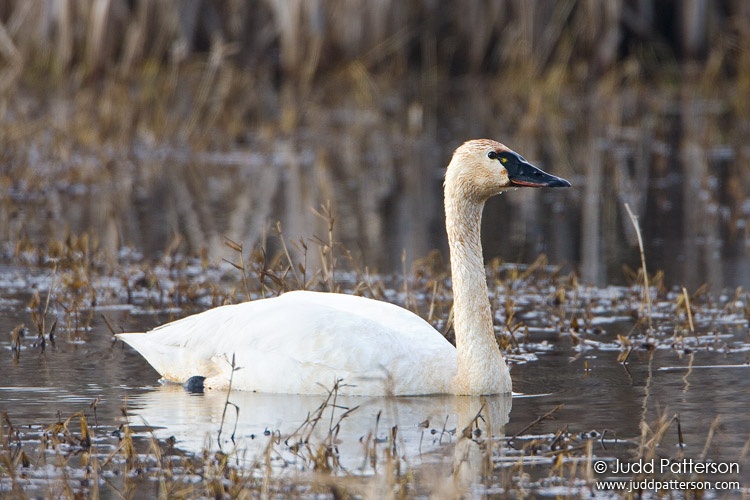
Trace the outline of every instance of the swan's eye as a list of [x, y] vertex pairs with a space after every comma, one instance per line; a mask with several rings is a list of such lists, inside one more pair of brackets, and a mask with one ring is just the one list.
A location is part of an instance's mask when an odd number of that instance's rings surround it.
[[488, 154], [488, 158], [492, 159], [493, 160], [498, 160], [503, 164], [507, 164], [509, 160], [508, 155], [507, 153], [499, 153], [495, 151], [490, 151]]
[[507, 164], [509, 160], [509, 155], [506, 153], [499, 153], [495, 151], [491, 151], [488, 155], [488, 157], [494, 160], [496, 159], [500, 161], [502, 164]]

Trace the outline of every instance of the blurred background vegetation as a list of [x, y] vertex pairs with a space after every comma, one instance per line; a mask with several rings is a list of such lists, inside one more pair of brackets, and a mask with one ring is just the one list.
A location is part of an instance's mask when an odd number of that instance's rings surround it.
[[360, 266], [388, 273], [424, 259], [434, 247], [446, 251], [442, 209], [442, 173], [454, 148], [470, 137], [496, 138], [544, 169], [572, 180], [569, 190], [519, 190], [491, 201], [485, 214], [484, 238], [487, 257], [530, 263], [542, 252], [553, 262], [577, 270], [585, 281], [597, 284], [627, 280], [622, 266], [639, 267], [635, 234], [623, 206], [627, 202], [640, 218], [650, 270], [664, 269], [667, 284], [735, 286], [750, 284], [750, 3], [743, 0], [463, 0], [3, 0], [0, 4], [0, 235], [6, 260], [75, 235], [88, 234], [87, 243], [114, 261], [125, 246], [151, 259], [177, 252], [217, 261], [228, 254], [223, 238], [273, 250], [276, 220], [290, 242], [327, 234], [327, 221], [313, 213], [331, 201], [335, 234]]

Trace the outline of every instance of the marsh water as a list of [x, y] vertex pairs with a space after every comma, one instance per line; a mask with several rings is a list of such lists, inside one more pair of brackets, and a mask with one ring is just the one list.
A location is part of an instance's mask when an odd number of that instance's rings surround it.
[[[581, 494], [594, 491], [592, 480], [638, 475], [590, 472], [591, 460], [633, 462], [638, 458], [708, 461], [739, 464], [739, 473], [721, 475], [663, 474], [657, 477], [739, 482], [727, 491], [712, 491], [717, 496], [747, 493], [750, 482], [750, 397], [750, 349], [746, 296], [729, 294], [695, 299], [692, 334], [675, 292], [666, 292], [653, 303], [651, 335], [641, 336], [633, 313], [642, 307], [639, 287], [572, 288], [562, 296], [548, 274], [519, 279], [514, 286], [498, 279], [490, 292], [499, 321], [509, 293], [514, 301], [517, 345], [508, 351], [516, 395], [490, 398], [428, 397], [406, 398], [350, 398], [340, 395], [327, 405], [325, 397], [214, 392], [190, 394], [180, 386], [160, 384], [158, 375], [137, 353], [114, 338], [111, 330], [142, 331], [202, 307], [181, 308], [155, 300], [153, 288], [127, 293], [119, 282], [105, 276], [96, 283], [99, 305], [79, 308], [74, 319], [61, 302], [53, 301], [46, 315], [47, 327], [57, 319], [56, 334], [42, 347], [32, 325], [34, 291], [43, 298], [63, 281], [50, 270], [5, 267], [0, 274], [0, 331], [9, 332], [24, 322], [30, 329], [15, 347], [9, 335], [0, 336], [0, 409], [7, 417], [2, 427], [9, 450], [23, 450], [32, 463], [18, 469], [16, 478], [31, 496], [50, 494], [61, 479], [74, 482], [72, 488], [90, 491], [92, 484], [82, 480], [86, 468], [69, 465], [75, 446], [49, 446], [50, 427], [83, 411], [103, 461], [116, 450], [126, 422], [143, 450], [154, 436], [168, 455], [202, 457], [207, 451], [229, 453], [240, 466], [260, 470], [300, 481], [315, 455], [300, 452], [300, 430], [309, 431], [304, 443], [326, 442], [335, 426], [335, 467], [338, 475], [378, 476], [391, 452], [412, 470], [437, 480], [454, 477], [462, 429], [480, 412], [488, 430], [476, 439], [491, 439], [494, 445], [485, 448], [495, 473], [474, 476], [471, 488], [478, 494], [498, 493], [513, 487], [544, 494]], [[122, 477], [103, 474], [98, 478], [100, 491], [119, 491]], [[559, 451], [549, 444], [562, 436], [568, 445], [562, 465], [554, 466]], [[176, 287], [167, 269], [155, 273], [164, 288]], [[138, 492], [158, 492], [158, 482], [142, 480]], [[403, 301], [403, 293], [391, 288], [386, 295], [396, 302]], [[66, 463], [70, 472], [63, 473], [42, 464]], [[12, 491], [9, 475], [0, 484], [0, 491]], [[311, 416], [320, 415], [317, 430], [310, 424]], [[416, 295], [416, 304], [424, 309], [426, 298]], [[209, 273], [205, 280], [222, 281], [218, 275]], [[196, 473], [184, 473], [187, 482]]]
[[[653, 136], [625, 134], [640, 121], [614, 124], [607, 139], [587, 128], [571, 142], [578, 149], [564, 162], [540, 145], [529, 148], [549, 171], [571, 179], [574, 190], [511, 192], [487, 204], [483, 232], [498, 337], [505, 340], [516, 394], [511, 398], [335, 398], [226, 393], [189, 394], [180, 387], [162, 385], [156, 372], [135, 352], [114, 339], [113, 332], [147, 330], [166, 322], [222, 303], [243, 300], [237, 246], [255, 287], [325, 287], [329, 280], [316, 268], [344, 274], [342, 289], [409, 306], [445, 332], [451, 300], [444, 253], [428, 251], [445, 246], [440, 199], [443, 166], [451, 148], [412, 138], [394, 139], [395, 148], [381, 148], [392, 139], [375, 134], [385, 120], [353, 109], [314, 115], [328, 126], [343, 127], [352, 120], [359, 124], [349, 136], [318, 142], [314, 134], [270, 141], [251, 135], [249, 149], [210, 152], [134, 142], [123, 150], [77, 150], [64, 162], [40, 159], [32, 147], [5, 180], [0, 215], [5, 265], [0, 270], [0, 410], [8, 415], [3, 427], [6, 454], [19, 470], [0, 479], [0, 492], [28, 488], [31, 495], [54, 495], [63, 483], [90, 493], [94, 485], [113, 494], [154, 493], [165, 480], [156, 455], [195, 462], [171, 473], [182, 482], [202, 484], [218, 450], [253, 477], [280, 477], [276, 491], [301, 483], [301, 495], [314, 491], [307, 473], [322, 468], [312, 442], [329, 450], [324, 461], [335, 477], [378, 477], [398, 457], [419, 494], [429, 495], [462, 468], [456, 459], [466, 441], [462, 431], [479, 413], [486, 430], [473, 440], [493, 466], [468, 480], [477, 495], [512, 491], [554, 495], [595, 494], [594, 481], [623, 475], [593, 472], [591, 463], [686, 458], [702, 462], [739, 463], [739, 473], [710, 476], [670, 472], [661, 478], [739, 482], [713, 496], [747, 494], [750, 481], [750, 358], [747, 235], [747, 201], [741, 188], [748, 171], [728, 166], [740, 145], [704, 144], [699, 132], [674, 137], [670, 131], [693, 115], [662, 116]], [[640, 268], [638, 246], [622, 203], [628, 201], [642, 224], [654, 310], [648, 313], [640, 275], [621, 270]], [[86, 415], [103, 468], [96, 478], [82, 461], [77, 412]], [[693, 179], [676, 152], [690, 149], [703, 160]], [[596, 182], [576, 166], [593, 163], [618, 183]], [[123, 428], [132, 432], [139, 452], [138, 467], [128, 462]], [[580, 110], [570, 115], [559, 137], [586, 121]], [[67, 442], [54, 441], [60, 422], [70, 427]], [[28, 333], [18, 341], [10, 333], [23, 323]], [[369, 275], [371, 269], [400, 270], [400, 274]], [[689, 108], [697, 103], [676, 99], [670, 105]], [[709, 113], [707, 120], [717, 124], [721, 114]], [[495, 257], [528, 264], [505, 265]]]

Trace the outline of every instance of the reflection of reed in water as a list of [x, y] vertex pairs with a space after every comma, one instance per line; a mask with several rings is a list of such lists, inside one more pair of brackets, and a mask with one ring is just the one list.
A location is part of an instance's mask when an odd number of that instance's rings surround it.
[[472, 485], [480, 483], [484, 478], [491, 477], [493, 470], [493, 463], [492, 458], [495, 444], [504, 436], [504, 426], [508, 422], [511, 403], [511, 398], [507, 397], [500, 399], [496, 397], [488, 397], [472, 398], [464, 397], [456, 400], [456, 411], [459, 416], [457, 431], [457, 439], [454, 450], [453, 471], [458, 487], [468, 489]]

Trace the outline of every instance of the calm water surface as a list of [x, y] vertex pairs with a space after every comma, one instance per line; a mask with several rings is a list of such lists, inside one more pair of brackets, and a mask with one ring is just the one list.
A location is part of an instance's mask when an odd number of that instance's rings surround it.
[[[741, 475], [730, 478], [750, 487], [750, 462], [747, 451], [750, 436], [750, 373], [747, 323], [740, 318], [726, 328], [691, 354], [667, 347], [654, 350], [635, 349], [624, 365], [616, 360], [621, 353], [615, 338], [618, 334], [627, 335], [633, 325], [630, 319], [598, 313], [601, 328], [578, 344], [573, 338], [542, 327], [530, 328], [524, 356], [513, 356], [512, 376], [517, 394], [512, 398], [423, 397], [419, 398], [337, 398], [335, 409], [326, 408], [316, 431], [322, 440], [347, 408], [359, 407], [341, 421], [337, 440], [344, 470], [371, 473], [371, 466], [365, 458], [367, 446], [385, 447], [390, 429], [397, 424], [399, 453], [413, 465], [452, 461], [456, 432], [474, 417], [482, 403], [496, 436], [504, 436], [553, 434], [558, 431], [605, 433], [608, 442], [594, 444], [594, 457], [629, 459], [640, 441], [642, 422], [653, 425], [660, 415], [679, 416], [685, 457], [741, 463]], [[132, 306], [112, 306], [95, 309], [91, 329], [75, 336], [59, 326], [55, 344], [35, 348], [33, 332], [24, 339], [19, 358], [14, 360], [9, 333], [19, 323], [29, 324], [28, 296], [11, 287], [0, 292], [0, 386], [0, 408], [15, 426], [44, 427], [83, 410], [92, 424], [96, 418], [99, 433], [112, 433], [123, 420], [121, 408], [126, 407], [131, 424], [141, 438], [175, 439], [175, 447], [183, 452], [198, 453], [204, 448], [233, 450], [232, 436], [247, 460], [263, 456], [270, 442], [295, 432], [323, 402], [324, 397], [232, 393], [228, 399], [240, 410], [228, 407], [222, 434], [218, 435], [227, 396], [221, 391], [192, 396], [179, 387], [160, 385], [157, 374], [136, 352], [113, 338], [102, 317], [133, 332], [148, 329], [164, 321], [167, 315]], [[677, 456], [678, 430], [675, 423], [670, 425], [659, 447], [661, 456]], [[528, 429], [528, 425], [560, 404], [564, 405], [551, 417]], [[274, 460], [289, 465], [296, 457], [282, 452]], [[525, 311], [527, 324], [534, 324], [535, 311]], [[90, 405], [97, 399], [96, 416]], [[548, 469], [536, 471], [543, 477]]]

